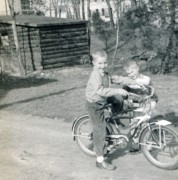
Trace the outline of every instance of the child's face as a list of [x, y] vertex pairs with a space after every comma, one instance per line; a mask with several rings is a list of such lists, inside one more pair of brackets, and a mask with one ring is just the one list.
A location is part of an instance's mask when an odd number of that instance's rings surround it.
[[102, 72], [106, 72], [107, 70], [108, 65], [107, 61], [107, 57], [97, 57], [97, 59], [93, 61], [93, 63], [95, 67], [96, 68], [100, 70]]
[[136, 79], [137, 78], [139, 74], [139, 70], [138, 66], [130, 66], [132, 67], [125, 68], [125, 70], [129, 78], [130, 77], [132, 79]]

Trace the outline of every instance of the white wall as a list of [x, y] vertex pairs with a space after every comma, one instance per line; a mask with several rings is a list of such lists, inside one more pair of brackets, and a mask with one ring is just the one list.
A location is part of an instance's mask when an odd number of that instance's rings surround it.
[[[7, 0], [0, 0], [0, 15], [10, 15], [9, 9], [8, 2]], [[14, 0], [14, 6], [15, 12], [19, 12], [21, 14], [22, 9], [21, 8], [21, 0]]]
[[[94, 1], [96, 0], [90, 0], [90, 6], [91, 14], [96, 11], [97, 8], [99, 12], [101, 17], [104, 21], [108, 21], [110, 20], [109, 17], [108, 8], [107, 4], [105, 0], [100, 0]], [[113, 1], [111, 1], [111, 5], [113, 12], [114, 21], [116, 21], [116, 13], [115, 6]], [[124, 2], [122, 2], [122, 11], [123, 9], [123, 4], [126, 4], [129, 8], [131, 5], [131, 4], [130, 0], [124, 0]], [[87, 2], [86, 0], [84, 1], [85, 7], [85, 19], [88, 20], [87, 13]], [[61, 15], [62, 18], [66, 18], [67, 16], [67, 14], [65, 8], [64, 8]], [[82, 5], [80, 2], [80, 14], [82, 18]], [[50, 12], [48, 10], [45, 14], [46, 16], [50, 16]], [[49, 8], [49, 0], [46, 0], [46, 4]], [[105, 14], [103, 17], [102, 13], [102, 9], [104, 9], [104, 14]], [[54, 14], [54, 10], [52, 13], [52, 17], [56, 16]], [[71, 6], [71, 10], [72, 12], [72, 8]]]
[[[102, 19], [106, 21], [107, 21], [111, 20], [109, 18], [108, 8], [107, 4], [105, 0], [104, 1], [102, 0], [97, 0], [95, 3], [95, 0], [91, 0], [90, 8], [91, 10], [91, 14], [96, 11], [97, 8], [99, 12]], [[131, 1], [129, 0], [124, 0], [121, 4], [121, 10], [125, 12], [126, 10], [127, 12], [127, 9], [131, 7]], [[117, 18], [115, 6], [114, 0], [112, 1], [110, 1], [113, 15], [114, 21], [115, 22], [116, 22], [116, 18]], [[102, 14], [102, 9], [104, 9], [105, 14], [103, 17]], [[126, 9], [123, 8], [126, 7]], [[86, 12], [88, 11], [86, 10], [85, 10]]]
[[[5, 0], [0, 0], [0, 15], [6, 15], [7, 13], [6, 14], [6, 9]], [[7, 11], [9, 11], [8, 9]], [[7, 1], [8, 0], [6, 0], [6, 1]]]
[[[96, 12], [97, 8], [100, 14], [100, 16], [103, 20], [108, 21], [109, 21], [109, 19], [108, 8], [106, 2], [101, 0], [97, 0], [97, 2], [94, 1], [96, 0], [91, 0], [90, 8], [91, 12], [92, 15], [94, 11], [95, 12]], [[104, 9], [104, 15], [102, 15], [102, 9]]]

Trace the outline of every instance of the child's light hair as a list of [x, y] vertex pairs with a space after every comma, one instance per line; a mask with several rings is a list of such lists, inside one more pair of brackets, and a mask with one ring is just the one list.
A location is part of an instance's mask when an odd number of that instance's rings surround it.
[[108, 58], [107, 57], [107, 56], [106, 52], [102, 50], [100, 50], [96, 51], [96, 52], [92, 54], [93, 60], [94, 61], [96, 61], [98, 57]]
[[131, 60], [129, 61], [128, 59], [128, 61], [124, 63], [124, 69], [134, 68], [135, 70], [135, 68], [139, 69], [139, 67], [137, 63], [136, 62], [136, 61]]

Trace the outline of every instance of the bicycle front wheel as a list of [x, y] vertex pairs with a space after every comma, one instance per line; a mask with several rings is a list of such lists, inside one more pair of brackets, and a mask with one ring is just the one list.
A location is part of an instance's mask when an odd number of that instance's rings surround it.
[[148, 160], [150, 162], [154, 165], [158, 167], [163, 169], [172, 170], [178, 168], [178, 133], [176, 129], [172, 126], [165, 126], [151, 125], [151, 130], [147, 127], [142, 134], [140, 143], [141, 145], [141, 149], [144, 155]]

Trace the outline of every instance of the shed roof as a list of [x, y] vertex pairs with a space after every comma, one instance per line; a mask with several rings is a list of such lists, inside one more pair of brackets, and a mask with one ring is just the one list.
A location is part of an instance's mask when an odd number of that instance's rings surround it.
[[[59, 18], [50, 17], [42, 16], [26, 15], [17, 15], [16, 18], [16, 24], [19, 25], [26, 26], [37, 27], [52, 26], [61, 25], [76, 24], [87, 23], [87, 21], [73, 19]], [[0, 23], [3, 23], [12, 24], [12, 18], [9, 16], [0, 16]]]

